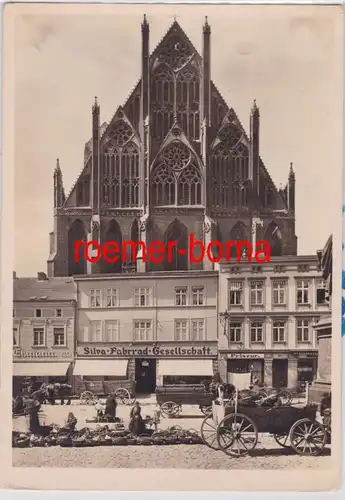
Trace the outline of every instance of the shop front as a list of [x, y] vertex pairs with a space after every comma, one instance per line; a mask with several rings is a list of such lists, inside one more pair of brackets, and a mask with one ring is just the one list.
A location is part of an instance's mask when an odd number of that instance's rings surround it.
[[71, 383], [72, 377], [72, 371], [73, 351], [64, 348], [60, 350], [54, 350], [46, 348], [26, 350], [16, 346], [13, 350], [13, 394], [16, 395], [26, 391], [29, 386], [40, 387], [43, 382], [50, 382]]
[[229, 353], [226, 355], [227, 377], [227, 383], [234, 383], [235, 379], [234, 374], [240, 373], [238, 374], [250, 373], [252, 379], [257, 378], [261, 384], [264, 378], [264, 354], [260, 353]]
[[318, 351], [317, 350], [313, 351], [296, 351], [290, 354], [297, 358], [297, 380], [298, 384], [303, 384], [308, 382], [310, 384], [316, 379], [318, 367]]
[[122, 381], [135, 381], [136, 393], [148, 394], [154, 392], [157, 385], [183, 383], [199, 383], [204, 380], [211, 380], [218, 369], [217, 356], [217, 342], [212, 343], [198, 344], [175, 343], [131, 344], [102, 345], [97, 344], [80, 344], [77, 348], [77, 355], [73, 373], [76, 380], [76, 386], [80, 385], [80, 381], [97, 381], [101, 382], [113, 380]]

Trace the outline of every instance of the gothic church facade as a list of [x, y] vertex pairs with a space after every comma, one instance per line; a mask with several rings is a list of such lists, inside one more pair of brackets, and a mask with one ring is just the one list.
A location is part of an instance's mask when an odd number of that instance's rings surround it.
[[[246, 133], [234, 110], [226, 104], [211, 78], [211, 30], [206, 18], [202, 31], [203, 43], [201, 57], [178, 23], [174, 22], [153, 53], [149, 53], [150, 29], [145, 16], [141, 27], [142, 36], [141, 77], [126, 103], [118, 108], [109, 124], [101, 125], [99, 104], [96, 99], [92, 109], [92, 137], [85, 147], [84, 166], [69, 195], [65, 196], [61, 169], [58, 160], [54, 174], [54, 230], [50, 235], [49, 276], [64, 276], [80, 274], [121, 273], [128, 268], [147, 271], [201, 269], [211, 269], [213, 264], [206, 260], [199, 263], [189, 262], [187, 249], [190, 234], [206, 243], [216, 239], [223, 244], [229, 240], [252, 240], [252, 230], [256, 231], [256, 241], [266, 239], [271, 245], [271, 255], [289, 256], [297, 254], [297, 239], [295, 233], [295, 176], [291, 165], [286, 187], [277, 189], [260, 157], [260, 115], [255, 100], [250, 113], [250, 132]], [[160, 263], [148, 262], [139, 269], [130, 251], [126, 262], [121, 259], [112, 264], [102, 260], [93, 264], [88, 263], [81, 252], [77, 263], [75, 257], [75, 241], [97, 240], [101, 245], [107, 241], [116, 241], [119, 245], [126, 240], [150, 242], [158, 240], [166, 244], [170, 241], [179, 241], [172, 260], [166, 259]], [[254, 228], [256, 218], [261, 219], [262, 225]]]

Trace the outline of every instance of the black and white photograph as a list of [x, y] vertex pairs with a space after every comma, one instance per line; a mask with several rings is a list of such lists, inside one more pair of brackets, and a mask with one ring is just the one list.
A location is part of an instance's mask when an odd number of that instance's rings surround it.
[[[5, 144], [5, 167], [14, 183], [6, 194], [13, 206], [13, 228], [3, 225], [2, 236], [13, 239], [1, 264], [11, 275], [13, 298], [1, 344], [10, 343], [10, 321], [13, 333], [3, 371], [12, 397], [11, 475], [18, 486], [61, 489], [71, 487], [91, 488], [91, 479], [109, 473], [101, 488], [151, 489], [158, 480], [161, 489], [191, 489], [209, 489], [248, 489], [248, 478], [265, 489], [335, 489], [340, 481], [340, 344], [341, 338], [340, 291], [343, 110], [343, 22], [339, 6], [231, 5], [15, 5], [6, 6], [5, 76], [12, 109], [12, 140]], [[126, 483], [111, 484], [110, 476], [128, 470]], [[10, 163], [6, 148], [10, 143], [13, 150]], [[31, 468], [41, 468], [36, 480]]]

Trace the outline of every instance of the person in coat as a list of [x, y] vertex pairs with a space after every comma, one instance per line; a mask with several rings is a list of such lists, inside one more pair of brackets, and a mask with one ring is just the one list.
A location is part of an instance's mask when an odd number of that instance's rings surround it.
[[105, 410], [105, 414], [106, 418], [110, 421], [114, 421], [116, 417], [117, 402], [114, 394], [109, 394], [106, 400]]
[[129, 430], [135, 435], [137, 436], [141, 434], [145, 431], [145, 427], [141, 414], [141, 408], [138, 402], [136, 402], [134, 406], [132, 408], [130, 414]]
[[39, 411], [41, 406], [39, 400], [34, 398], [34, 399], [27, 400], [25, 407], [25, 413], [29, 418], [29, 431], [35, 435], [41, 435], [41, 427], [38, 414]]

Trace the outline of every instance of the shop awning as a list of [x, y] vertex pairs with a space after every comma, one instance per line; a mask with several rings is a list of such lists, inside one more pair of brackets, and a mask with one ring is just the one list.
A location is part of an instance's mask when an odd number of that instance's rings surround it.
[[75, 367], [72, 375], [83, 376], [114, 376], [125, 377], [127, 373], [128, 359], [113, 359], [111, 360], [77, 360], [75, 363]]
[[158, 370], [160, 376], [213, 376], [213, 365], [212, 360], [195, 360], [191, 359], [187, 360], [181, 360], [175, 359], [173, 360], [159, 360], [159, 365]]
[[65, 376], [70, 365], [70, 363], [56, 362], [45, 362], [35, 363], [28, 362], [24, 363], [13, 363], [13, 376], [36, 376], [40, 377]]

